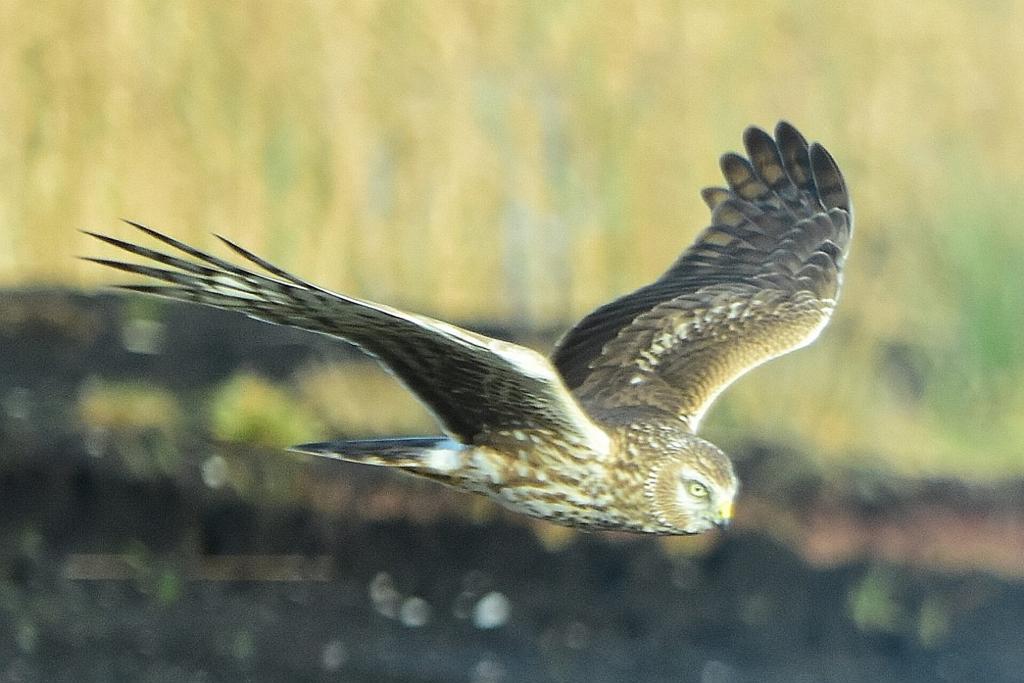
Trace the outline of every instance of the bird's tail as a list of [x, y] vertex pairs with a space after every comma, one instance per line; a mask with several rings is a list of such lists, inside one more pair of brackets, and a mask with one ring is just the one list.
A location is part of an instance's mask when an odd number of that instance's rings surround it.
[[359, 440], [344, 440], [296, 445], [288, 450], [359, 463], [418, 470], [436, 474], [445, 474], [462, 467], [467, 446], [446, 436]]

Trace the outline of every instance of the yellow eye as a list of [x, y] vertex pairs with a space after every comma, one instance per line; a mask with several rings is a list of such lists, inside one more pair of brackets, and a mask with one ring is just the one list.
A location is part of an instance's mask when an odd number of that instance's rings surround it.
[[708, 496], [709, 492], [707, 486], [698, 481], [690, 481], [687, 485], [687, 490], [690, 496], [697, 498], [703, 498]]

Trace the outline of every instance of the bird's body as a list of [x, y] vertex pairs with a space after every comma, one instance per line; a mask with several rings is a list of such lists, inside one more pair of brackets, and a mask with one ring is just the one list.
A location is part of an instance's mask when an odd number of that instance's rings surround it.
[[[607, 447], [598, 451], [562, 441], [558, 435], [545, 430], [512, 430], [495, 432], [487, 445], [465, 445], [446, 437], [352, 441], [345, 442], [345, 453], [335, 456], [338, 443], [308, 444], [296, 449], [358, 462], [396, 467], [459, 489], [485, 495], [511, 509], [563, 525], [589, 529], [614, 529], [641, 533], [674, 534], [695, 533], [690, 520], [679, 519], [670, 511], [651, 503], [661, 467], [672, 465], [688, 443], [701, 441], [673, 420], [607, 426]], [[726, 481], [734, 477], [731, 466], [710, 444], [703, 442], [707, 449], [705, 460]], [[716, 513], [728, 518], [733, 498], [728, 495], [718, 502]], [[646, 454], [660, 453], [659, 467], [652, 467]]]
[[774, 138], [754, 127], [744, 135], [749, 159], [728, 153], [721, 160], [728, 187], [704, 190], [704, 198], [712, 210], [712, 224], [660, 279], [589, 314], [560, 340], [550, 360], [536, 351], [383, 305], [334, 294], [299, 279], [226, 240], [227, 246], [271, 275], [259, 275], [139, 225], [139, 229], [192, 258], [173, 256], [102, 235], [95, 237], [169, 268], [93, 259], [99, 263], [160, 280], [166, 284], [125, 286], [132, 290], [239, 311], [256, 318], [343, 338], [377, 358], [431, 409], [446, 432], [446, 436], [305, 444], [294, 450], [356, 462], [388, 466], [492, 498], [511, 509], [568, 526], [662, 534], [695, 534], [729, 522], [738, 484], [730, 460], [717, 447], [695, 435], [708, 406], [727, 385], [755, 366], [814, 341], [835, 307], [852, 227], [852, 211], [840, 171], [823, 147], [808, 144], [792, 126], [781, 123]]

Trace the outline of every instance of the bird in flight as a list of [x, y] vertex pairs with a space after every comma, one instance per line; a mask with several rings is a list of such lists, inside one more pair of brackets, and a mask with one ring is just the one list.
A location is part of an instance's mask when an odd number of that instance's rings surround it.
[[727, 187], [707, 187], [701, 195], [711, 210], [711, 223], [658, 280], [596, 309], [561, 337], [550, 358], [528, 348], [385, 305], [336, 294], [302, 280], [222, 237], [228, 248], [262, 272], [241, 267], [138, 224], [131, 225], [174, 251], [167, 253], [95, 233], [88, 234], [148, 261], [146, 265], [103, 259], [88, 260], [159, 281], [123, 289], [237, 311], [257, 319], [326, 334], [353, 343], [388, 369], [431, 410], [445, 433], [437, 436], [335, 441], [294, 446], [295, 451], [354, 462], [386, 466], [491, 498], [513, 510], [567, 526], [658, 534], [696, 534], [730, 523], [738, 485], [732, 462], [718, 447], [696, 435], [705, 412], [722, 390], [748, 370], [815, 340], [835, 309], [852, 229], [852, 208], [843, 177], [831, 155], [819, 144], [809, 144], [792, 125], [781, 121], [773, 136], [754, 126], [744, 132], [746, 157], [730, 152], [720, 158]]

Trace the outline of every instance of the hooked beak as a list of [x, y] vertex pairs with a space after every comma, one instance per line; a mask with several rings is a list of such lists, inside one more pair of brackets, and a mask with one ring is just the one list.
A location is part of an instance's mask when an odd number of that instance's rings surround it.
[[731, 498], [721, 502], [718, 506], [716, 512], [716, 525], [723, 529], [727, 528], [730, 526], [733, 516], [733, 501]]

